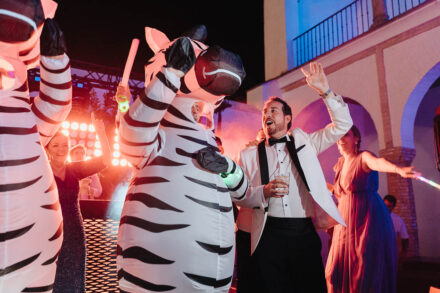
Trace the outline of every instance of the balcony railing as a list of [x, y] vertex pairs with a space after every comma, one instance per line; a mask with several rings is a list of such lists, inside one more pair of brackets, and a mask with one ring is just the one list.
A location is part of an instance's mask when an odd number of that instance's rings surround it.
[[[292, 40], [292, 46], [295, 67], [298, 67], [307, 62], [363, 34], [368, 31], [373, 23], [373, 15], [372, 0], [357, 0], [348, 5], [305, 32]], [[386, 0], [388, 20], [404, 13], [429, 0]]]

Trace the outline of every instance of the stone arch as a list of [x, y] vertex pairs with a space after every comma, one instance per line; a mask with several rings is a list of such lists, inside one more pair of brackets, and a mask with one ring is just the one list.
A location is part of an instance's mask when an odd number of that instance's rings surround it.
[[420, 105], [425, 95], [434, 82], [440, 77], [440, 62], [439, 62], [431, 68], [423, 77], [414, 88], [406, 102], [402, 116], [400, 129], [402, 146], [407, 148], [414, 149], [414, 125], [417, 113]]

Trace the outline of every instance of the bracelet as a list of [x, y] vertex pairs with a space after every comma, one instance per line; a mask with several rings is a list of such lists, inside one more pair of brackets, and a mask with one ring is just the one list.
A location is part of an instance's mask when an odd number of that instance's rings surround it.
[[330, 88], [324, 93], [319, 95], [325, 98], [332, 92], [332, 89]]

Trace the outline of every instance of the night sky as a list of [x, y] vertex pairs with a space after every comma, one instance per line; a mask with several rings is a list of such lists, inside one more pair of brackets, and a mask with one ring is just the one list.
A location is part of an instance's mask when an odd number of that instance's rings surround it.
[[244, 96], [244, 92], [264, 81], [263, 7], [263, 0], [245, 1], [236, 0], [210, 1], [131, 0], [116, 1], [112, 0], [77, 0], [73, 1], [57, 1], [59, 5], [56, 14], [55, 19], [65, 33], [70, 59], [111, 67], [123, 69], [132, 39], [140, 38], [140, 45], [133, 69], [137, 73], [143, 73], [143, 65], [153, 55], [145, 42], [144, 27], [148, 26], [156, 28], [162, 31], [171, 39], [178, 37], [182, 32], [197, 24], [204, 24], [208, 30], [207, 44], [212, 45], [216, 44], [241, 56], [247, 73], [247, 77], [235, 99], [240, 100]]

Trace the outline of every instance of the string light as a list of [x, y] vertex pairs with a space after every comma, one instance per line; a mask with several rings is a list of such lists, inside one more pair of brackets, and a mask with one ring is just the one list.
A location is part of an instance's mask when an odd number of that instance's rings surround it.
[[[86, 155], [88, 159], [94, 157], [102, 155], [102, 147], [97, 134], [96, 135], [96, 130], [93, 124], [90, 124], [73, 121], [64, 121], [62, 124], [62, 131], [65, 135], [70, 136], [72, 146], [77, 144], [81, 144], [87, 147]], [[121, 159], [120, 147], [119, 142], [119, 132], [117, 128], [113, 129], [115, 134], [113, 138], [114, 141], [112, 149], [112, 165], [117, 166], [133, 166], [125, 159]]]

